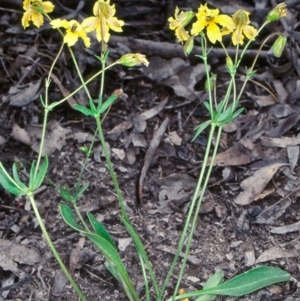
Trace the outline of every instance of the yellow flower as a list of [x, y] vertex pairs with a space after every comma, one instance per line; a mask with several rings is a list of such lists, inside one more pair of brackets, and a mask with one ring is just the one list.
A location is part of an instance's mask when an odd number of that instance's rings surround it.
[[78, 40], [79, 36], [83, 41], [86, 47], [90, 47], [90, 38], [88, 37], [86, 32], [84, 28], [80, 23], [75, 20], [70, 20], [70, 21], [58, 19], [56, 19], [50, 22], [50, 23], [53, 28], [59, 28], [61, 27], [66, 29], [66, 33], [64, 37], [64, 43], [67, 43], [69, 47], [74, 45]]
[[222, 37], [221, 28], [217, 25], [221, 25], [222, 27], [231, 28], [232, 26], [232, 20], [230, 16], [224, 15], [219, 15], [219, 9], [211, 9], [207, 8], [207, 4], [200, 6], [196, 15], [197, 21], [193, 24], [191, 32], [192, 35], [198, 35], [206, 26], [207, 32], [207, 37], [213, 44], [217, 41], [221, 41]]
[[88, 32], [95, 30], [97, 39], [99, 42], [103, 41], [108, 42], [110, 36], [109, 29], [118, 32], [122, 32], [122, 27], [125, 23], [121, 20], [119, 20], [114, 16], [116, 12], [115, 5], [110, 5], [110, 0], [98, 0], [95, 4], [93, 8], [93, 12], [94, 16], [93, 17], [89, 17], [82, 21], [82, 25], [86, 30]]
[[232, 19], [234, 23], [234, 30], [232, 34], [232, 41], [235, 46], [238, 44], [243, 45], [244, 41], [244, 36], [251, 40], [252, 39], [257, 35], [257, 30], [252, 26], [247, 24], [251, 23], [250, 22], [249, 17], [250, 13], [244, 10], [239, 10], [233, 15]]
[[180, 12], [179, 14], [179, 10], [176, 6], [175, 13], [175, 18], [171, 17], [167, 20], [170, 22], [169, 28], [172, 30], [175, 30], [175, 34], [179, 41], [179, 42], [183, 42], [189, 39], [190, 36], [184, 27], [189, 24], [189, 23], [194, 16], [195, 15], [192, 11], [184, 12]]
[[43, 25], [44, 22], [43, 15], [52, 12], [54, 8], [54, 6], [50, 1], [34, 0], [24, 0], [23, 4], [23, 8], [25, 12], [22, 18], [22, 25], [24, 29], [29, 26], [29, 21], [32, 21], [35, 26], [39, 28], [39, 27]]
[[135, 65], [143, 64], [146, 66], [150, 65], [149, 64], [149, 62], [146, 58], [145, 55], [138, 53], [130, 53], [123, 55], [119, 60], [120, 64], [121, 64], [128, 67], [137, 66]]

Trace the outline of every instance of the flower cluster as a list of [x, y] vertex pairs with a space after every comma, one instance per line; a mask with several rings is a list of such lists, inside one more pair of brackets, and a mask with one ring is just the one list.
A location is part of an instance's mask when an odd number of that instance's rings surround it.
[[[68, 46], [73, 46], [80, 37], [82, 39], [86, 47], [90, 47], [90, 39], [86, 34], [95, 30], [97, 39], [100, 42], [108, 42], [110, 35], [110, 29], [117, 32], [121, 32], [124, 22], [114, 17], [116, 12], [115, 5], [110, 5], [110, 0], [98, 0], [94, 5], [93, 10], [94, 16], [86, 18], [81, 24], [75, 20], [68, 21], [63, 19], [56, 19], [50, 22], [51, 26], [54, 28], [63, 28], [66, 32], [64, 36], [64, 43], [68, 44]], [[30, 20], [37, 28], [44, 24], [44, 16], [50, 20], [51, 20], [47, 13], [52, 13], [54, 6], [50, 1], [34, 0], [24, 0], [23, 5], [25, 12], [22, 19], [22, 24], [24, 28], [28, 27]]]
[[[250, 13], [244, 10], [239, 10], [231, 17], [220, 13], [219, 9], [209, 9], [206, 4], [201, 4], [196, 14], [190, 11], [186, 12], [180, 12], [177, 6], [175, 10], [175, 17], [169, 18], [169, 28], [175, 31], [176, 36], [180, 42], [186, 42], [185, 48], [191, 50], [192, 45], [189, 45], [195, 36], [206, 31], [206, 35], [210, 42], [214, 44], [218, 41], [221, 42], [224, 35], [231, 34], [231, 37], [233, 45], [243, 45], [245, 36], [248, 40], [253, 40], [257, 34], [257, 29], [250, 25], [250, 21], [249, 17]], [[276, 20], [285, 16], [287, 12], [285, 4], [281, 3], [274, 8], [267, 16], [267, 23]], [[190, 33], [184, 28], [190, 23], [194, 16], [196, 16], [196, 20], [192, 25]]]
[[[122, 32], [123, 21], [118, 19], [114, 16], [116, 12], [115, 5], [110, 5], [110, 0], [97, 0], [93, 8], [93, 12], [94, 16], [88, 17], [80, 23], [76, 20], [55, 19], [50, 22], [51, 26], [56, 29], [61, 28], [65, 29], [64, 41], [69, 47], [74, 46], [80, 37], [83, 41], [85, 47], [90, 47], [91, 43], [87, 33], [95, 31], [96, 37], [99, 42], [107, 43], [110, 37], [109, 31], [112, 30], [116, 32]], [[22, 18], [22, 24], [24, 28], [28, 27], [30, 20], [37, 27], [43, 26], [44, 21], [44, 17], [51, 20], [47, 13], [52, 13], [54, 6], [50, 1], [34, 0], [24, 0], [23, 5], [25, 12]], [[138, 54], [128, 54], [123, 56], [118, 62], [121, 64], [129, 67], [141, 64], [148, 66], [149, 63], [144, 55], [136, 53]]]

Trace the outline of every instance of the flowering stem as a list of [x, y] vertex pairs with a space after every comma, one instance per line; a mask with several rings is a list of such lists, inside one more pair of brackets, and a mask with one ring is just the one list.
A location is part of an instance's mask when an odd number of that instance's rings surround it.
[[[55, 102], [50, 105], [49, 106], [49, 110], [51, 110], [55, 107], [58, 106], [67, 100], [72, 96], [82, 89], [84, 86], [84, 84], [82, 84], [76, 89], [65, 97], [59, 101]], [[115, 62], [113, 63], [105, 68], [105, 69], [99, 71], [89, 79], [86, 82], [85, 80], [85, 85], [86, 85], [99, 76], [101, 73], [115, 65], [119, 64], [119, 62]]]
[[87, 300], [80, 289], [75, 282], [64, 264], [51, 239], [43, 222], [38, 209], [34, 198], [33, 193], [28, 193], [27, 195], [29, 198], [36, 217], [37, 219], [43, 234], [47, 242], [47, 243], [51, 250], [56, 260], [63, 271], [65, 275], [71, 284], [82, 301], [87, 301]]
[[35, 173], [34, 174], [34, 178], [36, 178], [39, 167], [43, 153], [44, 144], [45, 140], [46, 129], [48, 116], [50, 109], [49, 111], [48, 104], [48, 92], [51, 81], [51, 75], [53, 71], [55, 65], [61, 53], [63, 48], [63, 44], [62, 44], [50, 68], [48, 76], [45, 82], [45, 102], [43, 102], [44, 110], [43, 123], [41, 139], [39, 149], [38, 156]]
[[113, 181], [118, 198], [122, 213], [122, 216], [128, 221], [129, 221], [125, 207], [124, 201], [120, 190], [118, 181], [117, 180], [116, 175], [113, 168], [108, 152], [106, 145], [106, 142], [103, 133], [101, 121], [99, 116], [95, 117], [97, 125], [99, 137], [104, 154], [107, 164], [111, 177]]
[[78, 64], [75, 57], [72, 49], [70, 48], [72, 47], [68, 47], [74, 64], [78, 75], [84, 88], [87, 95], [90, 100], [91, 98], [91, 96], [89, 90], [88, 90], [85, 82], [79, 69]]
[[[209, 138], [204, 160], [203, 159], [201, 174], [199, 178], [198, 183], [194, 195], [193, 200], [198, 198], [197, 205], [193, 217], [191, 228], [189, 232], [190, 233], [188, 239], [185, 252], [182, 263], [179, 275], [178, 274], [177, 283], [174, 292], [173, 296], [173, 300], [174, 300], [180, 285], [186, 265], [194, 232], [195, 232], [196, 225], [198, 218], [200, 209], [204, 195], [207, 190], [207, 186], [209, 181], [212, 170], [220, 141], [222, 130], [223, 127], [221, 125], [218, 129], [217, 136], [214, 148], [213, 153], [209, 167], [207, 171], [203, 187], [201, 185], [204, 173], [202, 170], [204, 170], [208, 163], [208, 156], [212, 145], [212, 141], [216, 126], [217, 125], [213, 124], [211, 126]], [[199, 198], [198, 197], [200, 186], [201, 188], [201, 192]]]

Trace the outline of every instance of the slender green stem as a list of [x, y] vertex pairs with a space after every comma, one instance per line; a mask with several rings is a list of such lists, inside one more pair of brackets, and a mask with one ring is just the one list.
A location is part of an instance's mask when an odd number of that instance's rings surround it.
[[[103, 97], [104, 82], [105, 78], [105, 73], [104, 71], [101, 75], [101, 81], [100, 85], [99, 98], [100, 106], [102, 105]], [[102, 58], [101, 62], [102, 66], [102, 70], [105, 70], [105, 66], [106, 62], [105, 63], [103, 56], [106, 55], [102, 53], [101, 59]]]
[[[209, 167], [205, 177], [205, 180], [199, 197], [197, 202], [197, 206], [195, 210], [191, 227], [190, 232], [188, 239], [184, 256], [177, 282], [174, 292], [173, 299], [175, 298], [181, 282], [186, 265], [190, 248], [192, 241], [193, 236], [196, 226], [199, 214], [200, 209], [204, 195], [207, 190], [207, 186], [209, 181], [212, 170], [220, 141], [220, 139], [222, 131], [222, 127], [219, 127], [213, 153]], [[210, 149], [212, 144], [212, 139], [215, 129], [215, 125], [213, 124], [212, 123], [209, 139], [211, 139], [208, 143], [209, 147], [208, 148]], [[207, 164], [207, 160], [209, 158], [206, 158], [203, 162], [203, 169]]]
[[73, 51], [71, 47], [68, 47], [74, 64], [78, 75], [84, 88], [87, 95], [90, 100], [91, 98], [91, 96], [89, 91], [83, 78], [81, 73], [76, 59], [74, 55]]
[[34, 177], [36, 177], [39, 167], [43, 153], [44, 143], [46, 132], [46, 128], [49, 110], [48, 107], [48, 92], [51, 80], [51, 75], [53, 71], [55, 65], [63, 49], [63, 44], [62, 44], [51, 66], [49, 71], [48, 76], [45, 82], [45, 102], [43, 103], [44, 107], [44, 111], [43, 124], [42, 131], [41, 140], [39, 148], [38, 156], [35, 173], [34, 172]]
[[190, 221], [192, 217], [198, 196], [202, 183], [204, 177], [205, 169], [206, 164], [209, 156], [215, 125], [212, 125], [211, 128], [209, 136], [203, 163], [195, 190], [188, 213], [184, 227], [184, 228], [181, 235], [175, 255], [167, 275], [162, 286], [160, 294], [156, 300], [158, 301], [161, 299], [162, 295], [165, 290], [168, 283], [173, 273], [173, 271], [178, 260], [181, 250], [182, 250], [184, 241], [189, 227]]
[[41, 157], [44, 155], [43, 151], [45, 139], [47, 123], [48, 118], [49, 110], [48, 111], [46, 107], [44, 111], [43, 121], [42, 132], [40, 144], [40, 148], [38, 153], [38, 157], [35, 171], [34, 176], [34, 178], [36, 178], [39, 167], [41, 161]]
[[[269, 35], [263, 42], [260, 46], [253, 62], [250, 68], [249, 69], [248, 73], [254, 72], [253, 71], [254, 67], [256, 63], [261, 50], [268, 40], [274, 36], [278, 35], [282, 35], [281, 34], [276, 32]], [[249, 79], [246, 75], [246, 77], [244, 81], [241, 89], [236, 101], [238, 102], [242, 94], [247, 83]]]
[[88, 226], [84, 220], [81, 214], [77, 205], [75, 204], [77, 203], [73, 203], [73, 207], [82, 224], [87, 232], [91, 232]]
[[118, 198], [122, 213], [122, 216], [128, 221], [129, 221], [125, 207], [124, 201], [119, 186], [110, 158], [107, 150], [106, 143], [103, 133], [101, 121], [99, 116], [95, 117], [97, 125], [98, 131], [99, 136], [101, 144], [105, 157], [109, 170], [111, 177], [113, 181]]
[[81, 181], [85, 167], [86, 167], [87, 163], [88, 160], [92, 151], [95, 141], [96, 136], [97, 134], [97, 130], [96, 132], [95, 130], [94, 135], [89, 148], [82, 167], [80, 171], [80, 174], [79, 174], [77, 182], [75, 186], [76, 188], [80, 186]]
[[27, 194], [29, 198], [36, 217], [41, 228], [43, 234], [47, 242], [47, 243], [51, 250], [56, 260], [63, 271], [65, 275], [71, 284], [82, 301], [87, 301], [87, 300], [80, 289], [75, 282], [64, 264], [55, 247], [51, 239], [43, 222], [40, 215], [33, 196], [33, 193], [29, 193]]
[[[204, 35], [202, 35], [200, 36], [201, 40], [202, 51], [202, 55], [201, 57], [204, 63], [206, 73], [207, 85], [208, 92], [209, 98], [210, 107], [213, 108], [213, 101], [211, 85], [210, 78], [209, 68], [207, 60], [207, 43], [206, 39]], [[213, 115], [212, 115], [211, 116], [211, 119], [213, 119]], [[212, 114], [212, 111], [211, 109], [211, 115]]]
[[[48, 106], [49, 110], [51, 110], [55, 107], [58, 106], [67, 100], [72, 96], [82, 89], [84, 86], [83, 84], [81, 85], [67, 96], [62, 99], [59, 101], [55, 102]], [[107, 70], [113, 66], [119, 64], [119, 62], [117, 61], [108, 66], [103, 70], [98, 71], [98, 72], [85, 82], [85, 86], [97, 77], [103, 72], [106, 70]]]
[[145, 290], [146, 300], [149, 301], [150, 301], [150, 293], [148, 281], [147, 277], [146, 270], [143, 259], [141, 255], [139, 255], [139, 257], [141, 265], [143, 277], [145, 286]]

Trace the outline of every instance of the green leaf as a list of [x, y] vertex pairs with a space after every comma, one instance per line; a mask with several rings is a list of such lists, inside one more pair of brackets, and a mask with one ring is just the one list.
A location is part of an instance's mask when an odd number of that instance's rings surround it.
[[144, 247], [138, 235], [135, 230], [132, 226], [125, 218], [121, 217], [120, 218], [121, 220], [125, 226], [131, 237], [132, 238], [138, 253], [142, 256], [143, 259], [146, 263], [150, 261], [149, 260], [144, 248]]
[[214, 115], [213, 108], [211, 107], [209, 102], [205, 102], [203, 103], [205, 107], [206, 107], [209, 112], [211, 116]]
[[71, 194], [68, 187], [64, 188], [63, 186], [59, 186], [59, 189], [60, 195], [65, 201], [74, 203], [75, 202], [74, 198]]
[[240, 109], [233, 113], [232, 117], [232, 121], [233, 120], [244, 111], [244, 108], [240, 108]]
[[80, 198], [87, 189], [89, 187], [89, 183], [86, 183], [86, 185], [85, 183], [79, 191], [77, 191], [77, 186], [76, 188], [76, 192], [74, 197], [76, 202], [79, 198]]
[[117, 251], [108, 241], [96, 234], [90, 233], [85, 232], [84, 234], [92, 241], [94, 242], [106, 259], [108, 263], [107, 267], [112, 274], [120, 283], [131, 301], [138, 301], [140, 300], [134, 287], [125, 268]]
[[13, 176], [14, 180], [19, 187], [22, 188], [23, 191], [26, 191], [27, 190], [27, 186], [21, 181], [18, 174], [17, 165], [18, 164], [14, 163], [12, 168]]
[[97, 111], [93, 100], [92, 98], [89, 98], [89, 101], [90, 109], [93, 114], [93, 117], [95, 115]]
[[207, 121], [197, 127], [196, 133], [195, 133], [193, 138], [192, 141], [192, 142], [199, 136], [201, 132], [205, 130], [211, 123], [211, 120], [207, 120]]
[[108, 242], [116, 249], [116, 247], [110, 235], [105, 228], [92, 214], [88, 212], [87, 215], [89, 219], [90, 223], [92, 226], [96, 234], [100, 236]]
[[229, 107], [218, 116], [216, 121], [221, 124], [223, 124], [223, 122], [229, 118], [233, 117], [232, 116], [232, 105], [229, 106]]
[[[203, 289], [208, 289], [216, 286], [223, 282], [223, 280], [224, 274], [222, 270], [217, 270], [213, 275], [209, 277], [205, 284], [203, 285]], [[216, 295], [204, 295], [199, 297], [194, 301], [210, 301], [215, 299], [216, 297]]]
[[[40, 166], [36, 176], [32, 181], [33, 185], [32, 188], [30, 185], [29, 188], [33, 191], [39, 188], [43, 181], [45, 177], [46, 173], [48, 169], [48, 158], [46, 155], [44, 161]], [[31, 183], [31, 178], [30, 181]], [[30, 175], [31, 177], [31, 174]]]
[[73, 213], [70, 207], [64, 204], [60, 204], [59, 207], [60, 212], [64, 220], [69, 226], [75, 230], [80, 231], [78, 232], [82, 232], [84, 231], [79, 225], [76, 221], [73, 215]]
[[288, 281], [290, 278], [290, 274], [278, 268], [274, 267], [262, 266], [251, 270], [241, 274], [233, 278], [218, 286], [213, 289], [215, 294], [221, 295], [236, 296], [242, 296], [250, 293], [262, 288], [278, 282]]
[[[182, 298], [186, 298], [205, 295], [215, 295], [234, 296], [238, 297], [251, 293], [258, 290], [262, 288], [276, 283], [290, 280], [290, 274], [285, 271], [275, 267], [262, 266], [248, 271], [241, 274], [217, 286], [212, 288], [199, 291], [196, 291], [179, 296]], [[175, 298], [177, 300], [180, 298]]]
[[73, 107], [75, 110], [79, 111], [85, 115], [88, 116], [92, 116], [94, 115], [92, 111], [89, 109], [80, 105], [76, 104], [74, 104]]
[[23, 187], [18, 186], [18, 185], [10, 176], [6, 171], [4, 167], [0, 161], [0, 183], [3, 187], [6, 190], [12, 194], [19, 196], [26, 194], [26, 191], [21, 188]]
[[118, 97], [118, 95], [114, 94], [113, 94], [100, 106], [98, 106], [97, 110], [98, 114], [101, 114], [105, 112], [108, 108]]

